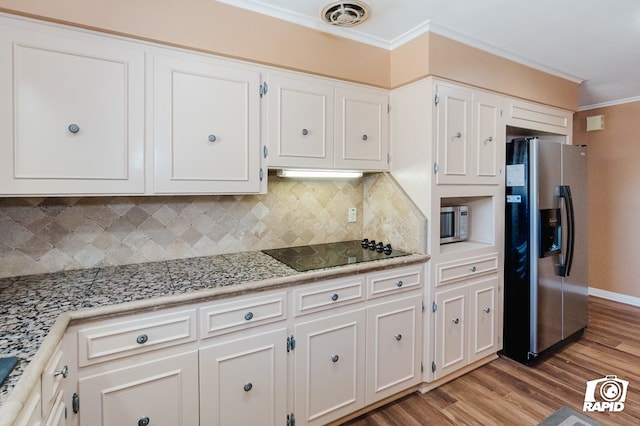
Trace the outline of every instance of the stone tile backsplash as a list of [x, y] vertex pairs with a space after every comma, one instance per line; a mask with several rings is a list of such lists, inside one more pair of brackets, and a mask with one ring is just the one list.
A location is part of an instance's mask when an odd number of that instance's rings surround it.
[[[291, 180], [269, 175], [268, 194], [225, 196], [106, 197], [0, 198], [0, 278], [66, 270], [166, 260], [362, 238], [366, 234], [386, 239], [397, 246], [413, 251], [425, 252], [419, 234], [424, 232], [424, 221], [388, 174], [373, 174], [357, 180]], [[357, 223], [347, 223], [348, 207], [357, 207], [359, 214]]]

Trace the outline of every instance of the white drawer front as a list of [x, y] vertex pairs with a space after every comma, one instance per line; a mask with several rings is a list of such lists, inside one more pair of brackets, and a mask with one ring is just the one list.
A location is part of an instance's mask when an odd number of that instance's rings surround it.
[[136, 354], [189, 342], [196, 340], [196, 330], [195, 309], [183, 311], [159, 315], [146, 316], [106, 322], [102, 325], [81, 328], [78, 332], [79, 360], [79, 367]]
[[243, 297], [231, 299], [225, 302], [220, 302], [202, 307], [200, 310], [201, 329], [200, 330], [201, 338], [206, 338], [234, 331], [239, 329], [286, 319], [287, 315], [286, 308], [286, 292], [271, 293], [255, 297]]
[[453, 282], [488, 273], [497, 272], [498, 268], [498, 254], [493, 254], [488, 256], [466, 259], [459, 261], [445, 263], [437, 265], [437, 281], [436, 286], [446, 285]]
[[317, 285], [306, 286], [294, 291], [294, 304], [295, 316], [319, 311], [365, 300], [363, 291], [364, 279], [363, 275], [348, 278], [337, 280], [327, 281]]
[[377, 297], [384, 296], [400, 292], [421, 288], [423, 283], [423, 275], [421, 267], [406, 267], [377, 273], [369, 274], [367, 278], [368, 288], [368, 297]]

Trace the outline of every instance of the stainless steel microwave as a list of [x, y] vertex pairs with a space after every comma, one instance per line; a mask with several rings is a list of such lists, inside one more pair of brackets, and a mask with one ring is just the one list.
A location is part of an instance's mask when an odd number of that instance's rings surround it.
[[441, 207], [440, 212], [440, 244], [464, 241], [468, 239], [469, 223], [469, 210], [468, 206], [452, 206], [450, 207]]

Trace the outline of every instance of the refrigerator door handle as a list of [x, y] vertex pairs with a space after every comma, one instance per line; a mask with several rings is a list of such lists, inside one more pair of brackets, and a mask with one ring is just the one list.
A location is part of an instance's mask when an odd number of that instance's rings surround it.
[[575, 239], [575, 220], [574, 209], [570, 186], [566, 185], [562, 185], [558, 187], [558, 196], [564, 200], [565, 208], [567, 219], [567, 237], [566, 252], [563, 264], [559, 265], [559, 275], [565, 277], [570, 275], [573, 260]]

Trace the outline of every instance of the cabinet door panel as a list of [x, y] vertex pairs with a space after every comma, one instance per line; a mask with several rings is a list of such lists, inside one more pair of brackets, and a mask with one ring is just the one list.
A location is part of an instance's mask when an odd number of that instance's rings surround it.
[[200, 350], [200, 396], [201, 424], [222, 426], [234, 424], [251, 425], [274, 425], [282, 423], [286, 415], [287, 368], [286, 363], [286, 328], [253, 335], [244, 339], [225, 341]]
[[495, 276], [474, 284], [470, 289], [472, 299], [471, 303], [473, 323], [473, 329], [471, 333], [470, 362], [496, 352], [497, 341], [496, 330], [496, 294], [499, 278]]
[[388, 97], [375, 91], [362, 88], [354, 89], [336, 88], [336, 120], [335, 143], [336, 147], [335, 164], [337, 168], [347, 168], [370, 170], [387, 170], [388, 136], [388, 116], [387, 111]]
[[421, 380], [420, 372], [421, 336], [422, 330], [421, 311], [422, 295], [417, 295], [412, 297], [381, 304], [367, 308], [367, 330], [368, 334], [367, 353], [367, 405], [385, 397], [390, 396], [417, 383]]
[[295, 368], [296, 374], [294, 394], [294, 405], [296, 416], [309, 424], [323, 424], [343, 416], [364, 406], [364, 371], [365, 356], [364, 352], [365, 338], [364, 332], [365, 310], [359, 310], [300, 324], [295, 327], [296, 344], [295, 355]]
[[259, 192], [259, 112], [258, 91], [260, 76], [258, 72], [227, 67], [211, 61], [159, 56], [154, 58], [154, 97], [155, 192], [183, 192], [203, 193]]
[[306, 80], [301, 80], [274, 75], [268, 78], [269, 86], [269, 93], [267, 94], [268, 110], [267, 114], [269, 150], [268, 162], [270, 166], [299, 167], [312, 167], [333, 168], [333, 136], [331, 132], [333, 128], [333, 87], [328, 84]]
[[437, 109], [437, 155], [439, 168], [437, 176], [438, 183], [464, 183], [469, 171], [468, 155], [470, 148], [470, 141], [472, 96], [471, 92], [446, 86], [438, 86], [439, 103]]
[[80, 424], [85, 425], [117, 426], [135, 424], [145, 417], [149, 417], [150, 425], [165, 426], [195, 426], [199, 424], [198, 407], [198, 398], [194, 393], [198, 387], [198, 353], [194, 351], [176, 356], [168, 357], [97, 375], [79, 379], [79, 393], [82, 405], [80, 412]]
[[467, 290], [465, 287], [436, 293], [435, 299], [437, 304], [435, 337], [436, 345], [435, 359], [436, 365], [435, 378], [440, 378], [460, 367], [467, 365], [467, 346], [468, 336], [466, 322], [466, 298]]
[[144, 193], [144, 52], [132, 44], [115, 40], [33, 23], [16, 23], [7, 18], [7, 25], [2, 21], [0, 33], [0, 56], [6, 65], [0, 68], [0, 107], [9, 119], [1, 126], [0, 163], [0, 193], [17, 194], [69, 194]]
[[502, 157], [497, 154], [504, 151], [504, 128], [500, 129], [499, 125], [500, 121], [500, 102], [499, 98], [487, 94], [479, 93], [474, 93], [475, 132], [474, 141], [475, 142], [474, 151], [476, 176], [475, 183], [479, 183], [496, 184], [500, 183], [500, 162]]

